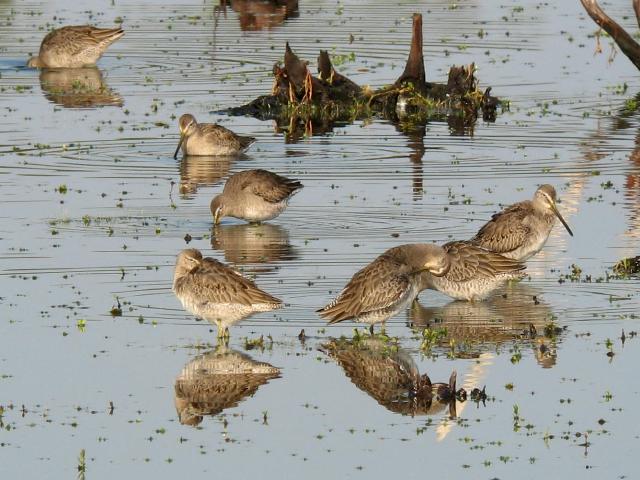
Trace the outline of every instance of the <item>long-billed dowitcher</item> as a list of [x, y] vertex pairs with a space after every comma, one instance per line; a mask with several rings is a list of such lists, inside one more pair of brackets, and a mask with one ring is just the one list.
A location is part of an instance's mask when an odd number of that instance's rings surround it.
[[450, 260], [445, 250], [438, 246], [429, 244], [408, 244], [389, 249], [368, 265], [356, 273], [337, 297], [330, 303], [317, 311], [323, 317], [329, 319], [329, 323], [337, 323], [348, 319], [371, 324], [370, 329], [373, 333], [373, 324], [383, 322], [407, 308], [420, 291], [421, 284], [419, 277], [420, 273], [425, 271], [434, 276], [442, 276], [450, 269]]
[[223, 217], [228, 216], [243, 219], [251, 223], [255, 223], [273, 219], [282, 213], [286, 208], [291, 197], [304, 186], [299, 181], [281, 176], [266, 170], [256, 169], [239, 172], [233, 175], [227, 180], [222, 193], [213, 198], [210, 205], [215, 224], [219, 223]]
[[485, 299], [509, 280], [522, 278], [525, 264], [477, 246], [468, 241], [453, 241], [442, 246], [448, 260], [449, 267], [444, 275], [435, 275], [428, 271], [423, 272], [420, 276], [420, 289], [429, 288], [437, 290], [457, 300], [477, 301]]
[[537, 189], [532, 200], [527, 200], [513, 204], [501, 212], [493, 215], [491, 220], [482, 227], [471, 241], [478, 245], [505, 256], [520, 261], [525, 261], [540, 251], [546, 242], [555, 223], [557, 217], [572, 237], [572, 231], [556, 207], [556, 192], [553, 186], [545, 184]]
[[203, 123], [198, 123], [193, 115], [189, 114], [184, 114], [179, 118], [180, 139], [174, 154], [174, 159], [176, 159], [181, 147], [185, 155], [210, 156], [236, 155], [244, 151], [255, 141], [254, 137], [238, 135], [226, 128], [217, 124]]
[[76, 68], [93, 65], [110, 45], [124, 35], [124, 31], [120, 28], [101, 28], [88, 25], [84, 26], [68, 26], [53, 30], [45, 36], [41, 43], [38, 56], [29, 58], [27, 66], [37, 68]]
[[204, 319], [218, 326], [218, 337], [228, 337], [228, 327], [234, 324], [255, 312], [263, 312], [281, 308], [283, 304], [279, 299], [261, 290], [250, 280], [244, 277], [239, 273], [213, 258], [204, 258], [199, 250], [193, 249], [185, 249], [178, 255], [174, 274], [173, 290], [185, 309], [196, 316]]

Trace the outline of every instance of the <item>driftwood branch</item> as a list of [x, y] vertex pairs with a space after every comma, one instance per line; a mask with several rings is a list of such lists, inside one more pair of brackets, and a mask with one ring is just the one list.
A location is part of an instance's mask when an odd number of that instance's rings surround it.
[[[629, 33], [603, 11], [596, 0], [580, 0], [583, 6], [591, 18], [612, 37], [621, 50], [631, 61], [640, 71], [640, 45], [633, 39]], [[633, 7], [640, 26], [640, 0], [633, 0]]]

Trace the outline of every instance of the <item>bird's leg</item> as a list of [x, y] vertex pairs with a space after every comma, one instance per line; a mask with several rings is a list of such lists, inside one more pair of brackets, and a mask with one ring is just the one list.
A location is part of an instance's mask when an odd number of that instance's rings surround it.
[[305, 136], [307, 137], [311, 137], [313, 134], [313, 127], [312, 120], [310, 119], [306, 122], [305, 127]]
[[372, 337], [374, 334], [374, 328], [373, 324], [370, 324], [369, 330]]

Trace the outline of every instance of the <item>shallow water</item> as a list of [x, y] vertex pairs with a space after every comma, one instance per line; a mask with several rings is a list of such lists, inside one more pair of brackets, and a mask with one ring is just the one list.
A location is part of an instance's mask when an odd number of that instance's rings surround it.
[[[639, 281], [606, 279], [617, 259], [638, 254], [640, 207], [639, 116], [629, 103], [640, 90], [636, 69], [620, 53], [609, 63], [609, 40], [602, 39], [604, 54], [594, 55], [596, 27], [577, 3], [491, 2], [401, 2], [396, 8], [375, 0], [334, 3], [312, 0], [290, 16], [281, 9], [267, 17], [243, 2], [220, 9], [209, 3], [147, 1], [142, 4], [0, 3], [0, 184], [4, 196], [1, 223], [0, 472], [7, 478], [56, 478], [76, 476], [79, 451], [85, 449], [87, 478], [252, 475], [356, 478], [389, 476], [426, 477], [532, 478], [542, 474], [596, 478], [634, 478], [640, 471], [632, 455], [638, 449], [638, 339]], [[459, 402], [454, 420], [447, 409], [417, 410], [390, 408], [348, 376], [322, 345], [353, 332], [353, 323], [327, 327], [315, 314], [360, 267], [394, 244], [468, 238], [501, 206], [529, 197], [540, 183], [555, 184], [574, 238], [557, 225], [544, 250], [528, 263], [529, 278], [491, 301], [476, 305], [453, 303], [440, 294], [424, 291], [417, 306], [388, 322], [391, 347], [434, 381], [445, 382], [453, 369], [465, 389], [486, 386], [487, 403]], [[336, 68], [359, 83], [379, 87], [396, 79], [405, 65], [413, 11], [423, 12], [427, 78], [443, 82], [449, 65], [476, 62], [481, 85], [512, 104], [492, 125], [480, 122], [462, 136], [440, 121], [408, 134], [383, 121], [359, 122], [293, 143], [270, 122], [211, 113], [246, 102], [271, 89], [270, 68], [281, 57], [285, 40], [313, 66], [320, 47], [348, 59]], [[288, 302], [285, 310], [255, 316], [232, 328], [229, 358], [247, 357], [280, 368], [279, 377], [246, 380], [245, 395], [223, 406], [203, 403], [198, 428], [178, 421], [183, 390], [176, 380], [215, 347], [215, 329], [185, 313], [170, 290], [175, 256], [184, 246], [187, 233], [193, 246], [246, 272], [264, 289]], [[50, 80], [20, 65], [36, 50], [48, 24], [111, 23], [120, 18], [127, 33], [87, 75], [105, 83], [100, 98], [57, 98]], [[248, 168], [269, 168], [306, 184], [285, 213], [268, 225], [254, 228], [229, 219], [213, 232], [208, 204], [229, 174]], [[258, 140], [245, 157], [234, 159], [172, 160], [178, 139], [176, 117], [189, 111], [202, 121], [215, 121]], [[606, 10], [635, 32], [630, 2], [616, 0]], [[446, 328], [446, 336], [431, 346], [423, 343], [423, 328]], [[562, 280], [575, 263], [582, 270], [581, 281]], [[263, 346], [247, 350], [245, 340], [262, 337]], [[560, 330], [543, 334], [552, 319]], [[110, 315], [119, 302], [123, 315]]]

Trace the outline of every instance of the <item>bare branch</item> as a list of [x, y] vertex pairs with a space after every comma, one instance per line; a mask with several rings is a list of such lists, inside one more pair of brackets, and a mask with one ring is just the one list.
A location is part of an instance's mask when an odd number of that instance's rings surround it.
[[[591, 18], [612, 37], [621, 50], [631, 61], [640, 70], [640, 45], [616, 22], [607, 15], [601, 8], [596, 0], [580, 0], [583, 6]], [[633, 6], [640, 23], [640, 0], [633, 0]]]

